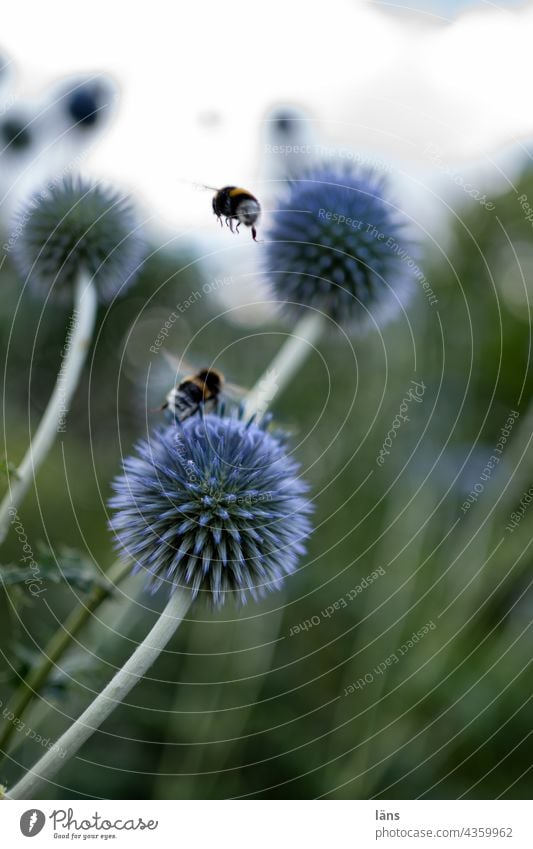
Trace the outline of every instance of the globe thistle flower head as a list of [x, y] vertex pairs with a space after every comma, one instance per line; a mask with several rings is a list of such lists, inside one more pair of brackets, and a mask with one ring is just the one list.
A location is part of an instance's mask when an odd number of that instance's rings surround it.
[[29, 279], [33, 288], [42, 293], [50, 291], [60, 299], [70, 300], [75, 282], [82, 271], [92, 276], [101, 301], [108, 302], [131, 285], [144, 257], [144, 248], [135, 214], [128, 199], [113, 191], [93, 183], [68, 176], [59, 183], [42, 191], [32, 198], [20, 215], [14, 230], [14, 260], [24, 280]]
[[135, 570], [145, 569], [152, 592], [166, 583], [171, 591], [178, 586], [189, 588], [194, 597], [202, 593], [216, 607], [221, 607], [230, 595], [242, 603], [280, 587], [284, 577], [294, 571], [310, 531], [311, 504], [306, 496], [307, 486], [298, 476], [298, 465], [286, 452], [284, 439], [267, 431], [263, 425], [244, 421], [240, 415], [224, 416], [210, 415], [190, 417], [180, 424], [156, 430], [149, 441], [139, 442], [135, 454], [124, 461], [122, 474], [114, 480], [114, 495], [109, 502], [114, 514], [109, 523], [119, 551], [135, 561]]
[[289, 182], [286, 196], [274, 211], [271, 225], [265, 232], [265, 267], [280, 302], [285, 302], [290, 311], [301, 312], [302, 307], [310, 307], [322, 312], [341, 325], [355, 326], [373, 319], [382, 322], [396, 311], [408, 291], [413, 265], [409, 243], [405, 236], [406, 222], [387, 198], [385, 181], [373, 172], [334, 168], [326, 165], [315, 169]]
[[5, 118], [0, 124], [0, 143], [3, 149], [2, 151], [10, 154], [17, 153], [22, 153], [28, 151], [32, 144], [33, 138], [33, 133], [30, 124], [30, 119], [20, 113], [19, 115], [11, 115]]
[[92, 128], [100, 121], [101, 113], [106, 106], [102, 101], [101, 87], [97, 85], [87, 83], [76, 88], [66, 96], [66, 111], [69, 118], [73, 121], [75, 126], [81, 129]]
[[117, 96], [117, 92], [113, 83], [107, 76], [99, 74], [95, 77], [72, 77], [61, 84], [54, 98], [54, 104], [59, 106], [62, 118], [78, 132], [83, 133], [92, 132], [103, 125], [111, 116]]

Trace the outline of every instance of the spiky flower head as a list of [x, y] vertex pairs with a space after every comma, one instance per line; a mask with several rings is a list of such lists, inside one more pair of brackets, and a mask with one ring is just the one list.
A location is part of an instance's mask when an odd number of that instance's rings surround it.
[[3, 152], [10, 154], [27, 152], [31, 146], [34, 138], [29, 118], [23, 115], [11, 114], [6, 117], [0, 124], [0, 136]]
[[134, 210], [128, 198], [114, 191], [83, 179], [67, 176], [60, 182], [35, 194], [20, 214], [14, 230], [14, 260], [24, 280], [28, 279], [34, 288], [42, 293], [50, 291], [64, 300], [71, 298], [74, 284], [80, 272], [84, 271], [92, 276], [101, 300], [107, 302], [126, 290], [133, 281], [144, 257], [144, 248]]
[[190, 588], [195, 598], [201, 592], [216, 607], [222, 606], [229, 594], [244, 603], [249, 595], [255, 598], [279, 587], [284, 577], [295, 570], [299, 555], [305, 552], [304, 542], [310, 532], [311, 505], [305, 494], [308, 486], [298, 477], [298, 465], [286, 452], [283, 437], [270, 433], [261, 425], [245, 422], [238, 417], [212, 415], [192, 416], [180, 424], [156, 430], [149, 441], [139, 442], [134, 455], [124, 461], [123, 474], [114, 480], [115, 495], [109, 500], [115, 516], [109, 521], [120, 551], [134, 560], [137, 569], [145, 569], [153, 592], [165, 583], [171, 590], [178, 586]]
[[346, 168], [340, 170], [325, 164], [289, 182], [286, 194], [273, 212], [272, 223], [265, 233], [265, 267], [280, 302], [285, 302], [290, 310], [300, 312], [302, 307], [316, 308], [341, 325], [356, 325], [371, 319], [383, 321], [399, 307], [408, 290], [413, 266], [409, 241], [405, 236], [406, 221], [387, 197], [386, 185], [381, 176], [369, 171], [356, 171]]
[[102, 79], [90, 80], [79, 83], [65, 92], [63, 105], [68, 118], [73, 122], [75, 127], [81, 130], [92, 129], [100, 123], [106, 112], [110, 110], [112, 94], [110, 87]]

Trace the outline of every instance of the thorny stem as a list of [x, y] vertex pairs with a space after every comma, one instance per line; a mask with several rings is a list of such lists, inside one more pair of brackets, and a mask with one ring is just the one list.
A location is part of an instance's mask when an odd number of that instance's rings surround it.
[[180, 590], [175, 590], [166, 607], [147, 636], [124, 665], [82, 714], [36, 764], [7, 794], [8, 799], [34, 799], [42, 783], [51, 781], [60, 768], [73, 757], [86, 740], [95, 732], [144, 675], [164, 649], [182, 621], [190, 606], [192, 596]]
[[[56, 743], [12, 789], [6, 796], [11, 799], [34, 798], [35, 792], [43, 782], [51, 780], [57, 772], [79, 749], [88, 738], [94, 733], [150, 667], [163, 650], [183, 619], [191, 603], [191, 596], [176, 589], [165, 609], [146, 638], [138, 647], [130, 658], [93, 702]], [[326, 318], [317, 311], [301, 319], [268, 368], [247, 397], [244, 407], [247, 418], [255, 415], [258, 420], [263, 416], [274, 396], [283, 391], [303, 363], [323, 332]], [[42, 673], [37, 682], [41, 686], [51, 668], [43, 664]], [[64, 650], [62, 635], [56, 635], [57, 645]], [[65, 635], [65, 645], [70, 641]]]
[[322, 334], [325, 326], [326, 320], [325, 316], [318, 312], [313, 312], [300, 320], [267, 369], [248, 395], [244, 403], [244, 411], [245, 419], [255, 415], [258, 420], [263, 416], [273, 398], [281, 392], [290, 382], [292, 378], [301, 366]]
[[[42, 658], [38, 664], [32, 668], [27, 677], [20, 685], [6, 707], [6, 711], [13, 714], [16, 719], [20, 719], [35, 696], [39, 693], [46, 681], [50, 672], [67, 650], [75, 637], [94, 612], [122, 580], [131, 573], [131, 564], [120, 560], [115, 562], [105, 574], [106, 584], [95, 586], [86, 601], [74, 609], [63, 624], [53, 635], [42, 651]], [[12, 721], [6, 723], [0, 735], [0, 752], [6, 752], [8, 744], [16, 729], [16, 724]]]

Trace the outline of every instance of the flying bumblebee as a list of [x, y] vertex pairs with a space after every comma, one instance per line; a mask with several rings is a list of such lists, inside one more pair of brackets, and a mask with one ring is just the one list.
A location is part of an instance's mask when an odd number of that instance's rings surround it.
[[[227, 384], [223, 374], [219, 370], [212, 368], [204, 368], [181, 379], [179, 383], [168, 392], [164, 403], [160, 409], [168, 411], [173, 420], [181, 422], [200, 411], [211, 412], [215, 409], [221, 394], [224, 390], [229, 396], [235, 400], [244, 396], [245, 390], [234, 384]], [[165, 353], [166, 358], [172, 367], [176, 368], [181, 363], [170, 354]]]
[[261, 207], [255, 196], [245, 189], [233, 186], [227, 186], [217, 190], [212, 202], [213, 211], [222, 226], [222, 217], [233, 233], [233, 221], [237, 220], [236, 229], [237, 233], [241, 224], [251, 228], [252, 238], [257, 241], [256, 225], [260, 219]]
[[[251, 229], [253, 239], [258, 242], [256, 226], [259, 221], [261, 213], [261, 207], [256, 197], [246, 189], [234, 186], [226, 186], [220, 189], [201, 183], [180, 179], [180, 182], [193, 186], [197, 189], [215, 192], [212, 202], [213, 212], [222, 226], [224, 219], [232, 232], [237, 232], [241, 224]], [[238, 222], [234, 230], [233, 225], [234, 221]]]

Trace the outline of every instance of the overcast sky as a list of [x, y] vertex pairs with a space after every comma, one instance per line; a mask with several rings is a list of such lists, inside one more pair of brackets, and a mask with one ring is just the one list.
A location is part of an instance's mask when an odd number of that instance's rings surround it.
[[[409, 169], [427, 161], [427, 151], [433, 144], [450, 161], [489, 157], [510, 143], [521, 145], [533, 135], [531, 100], [531, 47], [533, 32], [532, 4], [475, 4], [468, 2], [407, 2], [406, 7], [424, 6], [424, 12], [399, 13], [398, 4], [352, 0], [270, 0], [266, 2], [203, 0], [180, 4], [157, 0], [124, 4], [93, 0], [81, 18], [79, 5], [69, 0], [33, 0], [8, 6], [2, 17], [2, 47], [12, 57], [18, 95], [40, 97], [52, 82], [69, 73], [108, 72], [120, 88], [120, 103], [114, 124], [96, 146], [86, 167], [136, 190], [172, 226], [182, 221], [183, 210], [175, 200], [180, 178], [218, 184], [236, 181], [253, 184], [264, 152], [266, 119], [275, 104], [295, 104], [315, 119], [317, 136], [326, 143], [345, 144], [401, 160]], [[428, 12], [451, 16], [458, 7], [468, 7], [453, 22], [446, 22]]]

